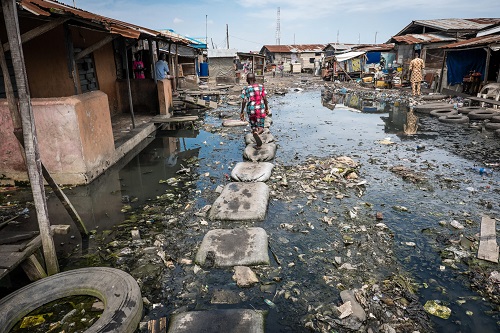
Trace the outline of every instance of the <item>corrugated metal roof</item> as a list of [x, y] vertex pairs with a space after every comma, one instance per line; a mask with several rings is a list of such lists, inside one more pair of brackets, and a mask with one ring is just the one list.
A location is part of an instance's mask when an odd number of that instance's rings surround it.
[[466, 40], [461, 41], [443, 46], [442, 48], [452, 49], [453, 48], [462, 48], [478, 46], [500, 43], [500, 35], [490, 35], [488, 36], [482, 36], [473, 38]]
[[465, 31], [474, 30], [480, 30], [485, 28], [489, 26], [500, 22], [500, 18], [474, 18], [470, 19], [445, 19], [423, 20], [415, 20], [414, 23], [417, 24], [445, 31], [456, 31], [467, 30]]
[[394, 43], [391, 43], [387, 44], [363, 44], [358, 46], [360, 47], [353, 47], [353, 50], [360, 51], [368, 52], [379, 51], [379, 52], [390, 51], [394, 49], [395, 45]]
[[263, 48], [267, 48], [270, 52], [277, 53], [291, 53], [314, 52], [322, 52], [326, 45], [327, 44], [296, 44], [294, 45], [264, 45]]
[[394, 36], [393, 39], [400, 43], [413, 44], [425, 44], [441, 42], [454, 41], [457, 39], [446, 35], [431, 33], [427, 34], [410, 34], [399, 36]]
[[53, 0], [17, 0], [18, 6], [35, 15], [60, 17], [61, 16], [73, 16], [76, 18], [85, 20], [102, 25], [103, 28], [111, 33], [118, 34], [124, 37], [136, 39], [140, 37], [141, 34], [144, 34], [160, 38], [168, 39], [176, 43], [188, 45], [190, 43], [187, 39], [143, 27], [121, 21], [106, 17], [73, 7], [67, 5]]

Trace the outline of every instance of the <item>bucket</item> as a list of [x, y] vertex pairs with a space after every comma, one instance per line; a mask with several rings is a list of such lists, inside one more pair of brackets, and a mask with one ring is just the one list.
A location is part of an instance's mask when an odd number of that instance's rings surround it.
[[200, 64], [200, 76], [203, 77], [208, 77], [208, 63], [204, 62], [203, 62], [201, 63]]

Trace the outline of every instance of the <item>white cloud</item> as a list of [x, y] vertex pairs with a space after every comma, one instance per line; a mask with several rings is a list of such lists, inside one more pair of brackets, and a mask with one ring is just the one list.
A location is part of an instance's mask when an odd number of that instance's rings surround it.
[[179, 18], [175, 17], [173, 20], [173, 23], [176, 24], [184, 22], [185, 21]]

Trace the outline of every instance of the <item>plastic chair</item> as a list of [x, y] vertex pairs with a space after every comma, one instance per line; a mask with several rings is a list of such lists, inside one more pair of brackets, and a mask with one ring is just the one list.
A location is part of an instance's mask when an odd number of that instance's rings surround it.
[[[500, 83], [490, 83], [486, 85], [485, 85], [477, 95], [477, 97], [483, 98], [486, 99], [492, 99], [497, 101], [499, 100], [500, 88]], [[481, 107], [485, 106], [486, 102], [481, 102]], [[494, 109], [495, 108], [499, 107], [496, 105], [494, 105]]]

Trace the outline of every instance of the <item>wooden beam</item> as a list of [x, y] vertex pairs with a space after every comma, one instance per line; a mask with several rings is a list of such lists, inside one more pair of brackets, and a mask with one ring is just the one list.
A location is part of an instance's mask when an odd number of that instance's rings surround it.
[[98, 42], [92, 45], [81, 51], [77, 54], [74, 56], [75, 60], [76, 61], [83, 58], [89, 54], [109, 43], [118, 37], [115, 35], [109, 35], [104, 38]]
[[79, 80], [76, 63], [74, 56], [74, 50], [72, 38], [71, 31], [68, 24], [64, 24], [64, 33], [65, 43], [67, 55], [67, 64], [69, 76], [73, 80], [74, 90], [74, 94], [77, 95], [81, 92], [81, 86]]
[[149, 58], [151, 66], [150, 67], [151, 72], [151, 76], [154, 80], [156, 84], [157, 81], [155, 66], [155, 62], [154, 57], [152, 40], [149, 37], [148, 40]]
[[[29, 31], [21, 35], [21, 43], [23, 44], [28, 41], [33, 39], [53, 29], [60, 25], [69, 20], [69, 18], [63, 17], [56, 19], [48, 22]], [[3, 44], [4, 53], [10, 50], [10, 46], [9, 46], [8, 42], [7, 42]]]
[[21, 266], [24, 271], [28, 277], [31, 282], [36, 281], [41, 279], [47, 277], [47, 274], [38, 260], [34, 254], [30, 256], [21, 263]]
[[19, 99], [19, 109], [21, 114], [26, 160], [27, 168], [37, 215], [39, 227], [48, 274], [51, 275], [59, 272], [59, 268], [53, 239], [51, 234], [46, 197], [42, 173], [41, 161], [39, 152], [30, 94], [20, 35], [19, 24], [16, 5], [16, 0], [1, 0], [5, 24], [10, 47], [17, 86]]
[[167, 324], [166, 317], [162, 317], [162, 318], [150, 320], [148, 322], [148, 333], [166, 333], [166, 329], [167, 327], [166, 322]]
[[121, 42], [122, 48], [122, 53], [125, 64], [124, 63], [125, 68], [127, 84], [128, 92], [128, 96], [130, 112], [132, 124], [132, 128], [135, 128], [135, 117], [134, 113], [132, 96], [131, 91], [130, 78], [129, 67], [128, 54], [125, 40], [123, 37]]

